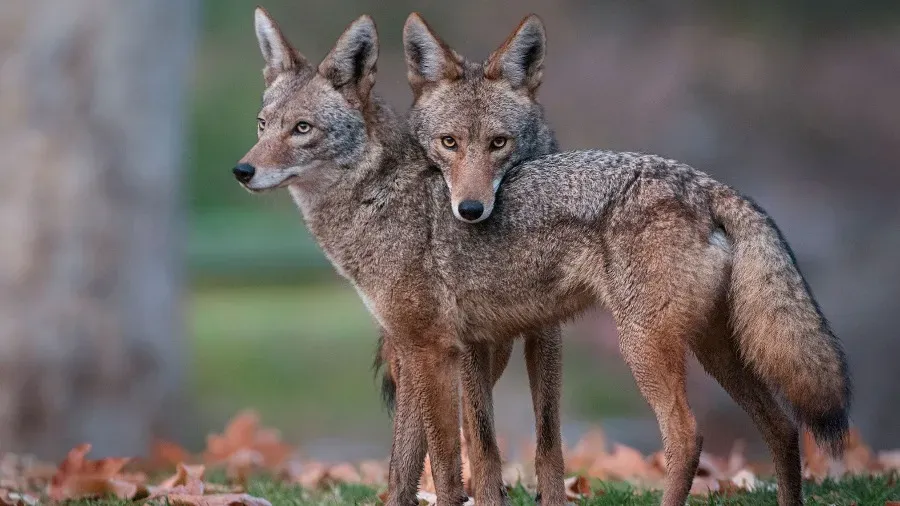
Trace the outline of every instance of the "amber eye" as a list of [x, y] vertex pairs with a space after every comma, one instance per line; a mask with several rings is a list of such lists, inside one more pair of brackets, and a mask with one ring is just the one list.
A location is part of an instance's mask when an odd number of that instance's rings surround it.
[[300, 134], [304, 134], [308, 133], [311, 129], [311, 125], [305, 121], [301, 121], [295, 126], [294, 131], [295, 133]]
[[493, 139], [491, 143], [491, 147], [494, 149], [499, 149], [503, 148], [506, 144], [507, 142], [507, 138], [500, 136], [498, 136]]
[[265, 129], [266, 123], [266, 121], [265, 120], [261, 118], [257, 118], [258, 124], [258, 131], [261, 132]]
[[446, 137], [442, 137], [441, 141], [443, 146], [448, 149], [456, 149], [457, 145], [457, 142], [455, 138], [451, 136], [444, 136]]

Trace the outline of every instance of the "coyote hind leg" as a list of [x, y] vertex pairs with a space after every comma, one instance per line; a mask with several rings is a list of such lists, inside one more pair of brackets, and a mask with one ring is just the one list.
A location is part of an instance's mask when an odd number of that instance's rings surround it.
[[723, 310], [717, 313], [718, 317], [710, 332], [699, 336], [693, 346], [695, 354], [703, 367], [749, 415], [761, 433], [773, 457], [778, 485], [778, 506], [793, 506], [802, 504], [802, 480], [797, 427], [784, 412], [768, 388], [760, 381], [756, 375], [741, 362], [734, 338], [727, 324], [727, 311], [723, 300]]
[[699, 462], [702, 439], [698, 432], [696, 421], [687, 400], [685, 371], [686, 359], [686, 341], [678, 335], [673, 335], [671, 328], [643, 329], [634, 325], [627, 325], [620, 329], [620, 344], [623, 355], [632, 372], [640, 391], [651, 407], [658, 421], [662, 437], [666, 466], [666, 473], [662, 506], [684, 506]]

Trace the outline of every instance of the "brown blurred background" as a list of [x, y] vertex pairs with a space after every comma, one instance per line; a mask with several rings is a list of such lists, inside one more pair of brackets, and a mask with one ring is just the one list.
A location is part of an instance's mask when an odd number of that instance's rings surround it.
[[[376, 384], [369, 368], [376, 330], [351, 287], [337, 276], [303, 229], [301, 218], [285, 194], [250, 197], [233, 182], [229, 168], [253, 144], [262, 66], [252, 28], [253, 0], [6, 0], [0, 4], [0, 141], [4, 175], [0, 187], [0, 449], [57, 457], [77, 442], [90, 441], [98, 454], [141, 454], [155, 435], [177, 440], [194, 449], [239, 408], [253, 407], [310, 455], [328, 459], [385, 456], [389, 445], [389, 418], [378, 405]], [[321, 59], [351, 19], [370, 12], [378, 24], [382, 43], [377, 90], [401, 111], [410, 103], [400, 40], [402, 23], [410, 11], [419, 10], [450, 45], [471, 58], [484, 58], [529, 11], [543, 16], [549, 37], [544, 84], [539, 93], [564, 149], [599, 148], [653, 152], [685, 161], [753, 196], [779, 223], [824, 311], [848, 349], [857, 391], [853, 420], [877, 448], [899, 447], [900, 345], [894, 320], [900, 307], [900, 4], [885, 0], [639, 1], [400, 2], [271, 0], [265, 4], [304, 55]], [[614, 439], [646, 449], [658, 446], [657, 428], [616, 351], [615, 332], [607, 316], [599, 311], [570, 326], [566, 343], [564, 437], [571, 443], [587, 425], [602, 424]], [[710, 450], [725, 451], [736, 437], [758, 444], [756, 432], [727, 396], [698, 370], [690, 389]], [[513, 447], [533, 432], [525, 371], [518, 350], [495, 395], [499, 431]]]

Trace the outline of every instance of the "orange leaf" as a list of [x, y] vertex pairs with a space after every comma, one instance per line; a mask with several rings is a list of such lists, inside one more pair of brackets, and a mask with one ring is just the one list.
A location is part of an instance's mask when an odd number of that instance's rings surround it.
[[202, 494], [204, 489], [204, 484], [202, 480], [205, 470], [205, 466], [201, 465], [186, 465], [182, 463], [177, 463], [176, 474], [159, 484], [156, 488], [159, 490], [173, 489], [177, 487], [184, 487], [192, 493]]
[[367, 485], [374, 486], [386, 484], [388, 480], [388, 466], [385, 462], [371, 460], [361, 461], [359, 465], [362, 483]]
[[577, 475], [566, 479], [564, 482], [566, 494], [566, 498], [571, 501], [576, 501], [585, 497], [590, 497], [591, 493], [590, 482], [584, 475]]
[[419, 491], [433, 494], [436, 493], [436, 488], [431, 468], [430, 460], [430, 456], [426, 453], [422, 475], [419, 482]]
[[808, 430], [804, 430], [802, 442], [803, 470], [804, 477], [818, 481], [820, 481], [828, 476], [831, 467], [828, 455], [819, 448], [812, 435]]
[[151, 448], [151, 461], [154, 465], [165, 466], [176, 466], [180, 463], [192, 461], [192, 457], [190, 453], [178, 444], [164, 440], [158, 439], [153, 441]]
[[85, 458], [91, 448], [91, 444], [83, 444], [71, 450], [65, 459], [60, 464], [48, 487], [48, 495], [52, 500], [59, 501], [70, 499], [93, 497], [114, 496], [124, 499], [132, 499], [141, 492], [140, 487], [134, 483], [121, 479], [120, 473], [123, 467], [129, 462], [130, 458], [108, 458], [92, 461]]
[[288, 482], [298, 484], [307, 489], [315, 489], [321, 487], [327, 476], [327, 468], [324, 464], [316, 462], [310, 462], [302, 463], [293, 461], [288, 464], [286, 472]]
[[707, 495], [718, 491], [720, 487], [719, 480], [710, 477], [700, 476], [694, 476], [690, 490], [690, 495]]
[[222, 494], [202, 495], [184, 494], [178, 493], [165, 496], [165, 503], [172, 505], [189, 506], [271, 506], [270, 501], [245, 494]]
[[327, 475], [328, 485], [342, 484], [356, 484], [361, 483], [362, 479], [360, 474], [354, 466], [348, 463], [339, 463], [328, 468]]
[[[597, 459], [606, 455], [606, 438], [604, 432], [598, 428], [594, 428], [585, 433], [568, 455], [567, 464], [567, 469], [574, 471], [582, 471], [591, 467]], [[601, 478], [605, 478], [605, 476], [591, 476]]]
[[656, 478], [655, 467], [639, 452], [633, 448], [618, 444], [615, 444], [611, 453], [603, 455], [594, 461], [593, 465], [588, 470], [588, 475], [592, 477], [609, 477], [618, 479], [639, 478]]
[[259, 424], [259, 417], [256, 412], [248, 410], [240, 413], [233, 418], [226, 427], [222, 435], [212, 434], [207, 437], [206, 461], [211, 464], [225, 463], [227, 473], [231, 478], [244, 481], [253, 470], [260, 467], [273, 470], [281, 466], [292, 452], [292, 448], [281, 441], [279, 433], [273, 429], [260, 429]]
[[851, 427], [848, 433], [846, 442], [845, 451], [843, 459], [847, 472], [854, 474], [861, 474], [870, 471], [881, 471], [882, 467], [872, 450], [864, 443], [860, 434], [856, 427]]

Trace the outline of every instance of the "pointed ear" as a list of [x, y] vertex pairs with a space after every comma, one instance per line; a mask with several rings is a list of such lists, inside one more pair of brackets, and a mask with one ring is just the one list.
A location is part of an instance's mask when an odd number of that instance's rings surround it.
[[376, 66], [379, 49], [377, 32], [374, 22], [370, 16], [364, 15], [353, 22], [344, 32], [338, 40], [332, 50], [319, 66], [318, 70], [321, 75], [325, 77], [352, 103], [359, 105], [365, 103], [375, 82]]
[[543, 64], [546, 48], [546, 36], [543, 23], [537, 15], [531, 14], [523, 19], [517, 28], [510, 36], [488, 59], [485, 65], [485, 76], [489, 79], [506, 79], [514, 89], [522, 88], [533, 94], [541, 84], [543, 69]]
[[255, 11], [255, 29], [261, 52], [266, 62], [263, 72], [267, 87], [282, 73], [296, 70], [308, 64], [300, 53], [296, 51], [283, 34], [278, 25], [265, 9], [258, 6]]
[[403, 40], [408, 73], [408, 80], [415, 94], [419, 94], [424, 86], [436, 83], [442, 80], [454, 80], [459, 78], [463, 75], [462, 58], [437, 37], [418, 13], [412, 13], [408, 17], [404, 27]]

